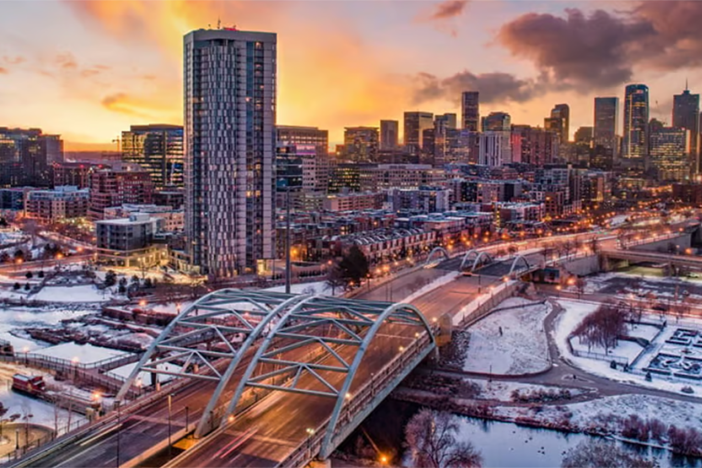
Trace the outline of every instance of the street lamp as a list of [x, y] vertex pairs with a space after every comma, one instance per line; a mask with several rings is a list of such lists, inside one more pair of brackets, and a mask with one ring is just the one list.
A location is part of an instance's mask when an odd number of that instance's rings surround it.
[[169, 394], [167, 398], [168, 400], [168, 450], [169, 460], [171, 457], [172, 452], [171, 437], [171, 426], [172, 404], [172, 398], [173, 394]]
[[307, 428], [306, 431], [307, 435], [308, 433], [307, 442], [308, 450], [312, 449], [311, 448], [311, 440], [315, 433], [315, 430], [312, 428]]

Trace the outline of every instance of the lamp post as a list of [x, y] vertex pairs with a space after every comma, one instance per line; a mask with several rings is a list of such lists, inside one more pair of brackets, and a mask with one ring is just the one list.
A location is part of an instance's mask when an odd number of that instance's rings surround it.
[[315, 430], [312, 428], [307, 428], [306, 431], [308, 435], [307, 440], [308, 451], [311, 450], [311, 439], [315, 433]]
[[171, 425], [172, 403], [172, 394], [169, 394], [167, 398], [168, 402], [168, 454], [170, 460], [172, 454], [171, 435]]
[[[117, 438], [116, 443], [116, 467], [119, 468], [120, 464], [120, 430], [118, 429], [116, 434]], [[117, 411], [117, 424], [119, 428], [121, 421], [121, 403], [119, 400], [115, 400], [114, 404], [115, 404]]]

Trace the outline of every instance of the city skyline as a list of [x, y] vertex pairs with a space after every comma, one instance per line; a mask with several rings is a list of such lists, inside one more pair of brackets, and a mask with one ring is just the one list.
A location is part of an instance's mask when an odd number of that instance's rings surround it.
[[[0, 50], [0, 123], [13, 127], [41, 126], [46, 132], [63, 134], [67, 151], [83, 148], [79, 143], [97, 143], [102, 148], [117, 148], [111, 141], [131, 125], [151, 123], [182, 124], [181, 38], [188, 30], [216, 26], [218, 16], [227, 27], [234, 22], [242, 29], [276, 32], [279, 36], [280, 75], [279, 124], [316, 126], [330, 130], [330, 143], [342, 143], [344, 126], [378, 126], [380, 119], [401, 120], [403, 111], [461, 114], [461, 91], [478, 90], [481, 94], [481, 116], [497, 110], [509, 112], [514, 123], [538, 125], [557, 102], [568, 103], [571, 109], [571, 135], [579, 126], [592, 126], [594, 96], [616, 96], [623, 100], [624, 85], [636, 82], [647, 84], [651, 90], [651, 116], [671, 124], [673, 96], [682, 90], [687, 76], [693, 93], [701, 77], [697, 60], [686, 59], [685, 54], [699, 46], [695, 39], [685, 48], [680, 44], [692, 34], [684, 21], [702, 17], [702, 6], [677, 1], [666, 12], [675, 28], [660, 24], [656, 16], [656, 4], [628, 2], [618, 10], [614, 4], [597, 4], [601, 11], [584, 2], [354, 2], [204, 2], [123, 1], [60, 2], [46, 0], [40, 12], [23, 2], [2, 2], [3, 41]], [[569, 68], [564, 62], [568, 54], [593, 52], [601, 73]], [[608, 45], [581, 43], [596, 21], [606, 29]], [[559, 38], [559, 45], [547, 44], [532, 30], [538, 26]], [[651, 45], [645, 54], [636, 51], [636, 41]], [[668, 59], [659, 49], [663, 42], [673, 52]], [[29, 37], [23, 33], [30, 25], [35, 32]], [[309, 24], [312, 9], [315, 21]], [[62, 23], [60, 32], [53, 24]]]

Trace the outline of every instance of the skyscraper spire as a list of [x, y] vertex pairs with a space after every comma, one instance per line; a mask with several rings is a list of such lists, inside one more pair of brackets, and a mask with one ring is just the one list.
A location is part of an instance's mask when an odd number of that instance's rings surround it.
[[687, 76], [686, 78], [685, 91], [689, 91], [688, 80]]

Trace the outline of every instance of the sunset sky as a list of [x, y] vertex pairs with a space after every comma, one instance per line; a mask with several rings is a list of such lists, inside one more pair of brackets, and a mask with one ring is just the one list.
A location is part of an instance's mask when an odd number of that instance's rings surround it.
[[94, 144], [115, 148], [110, 142], [133, 123], [182, 123], [182, 36], [190, 30], [215, 26], [220, 17], [224, 26], [278, 33], [279, 86], [278, 124], [318, 126], [330, 130], [331, 143], [342, 142], [343, 126], [376, 125], [381, 118], [401, 120], [404, 109], [458, 113], [461, 90], [481, 91], [481, 115], [500, 109], [511, 113], [513, 122], [540, 125], [554, 104], [564, 102], [571, 105], [571, 133], [580, 126], [592, 125], [593, 96], [622, 95], [625, 83], [642, 82], [651, 88], [652, 116], [670, 121], [673, 94], [682, 91], [687, 77], [693, 92], [702, 91], [702, 2], [588, 2], [467, 0], [431, 1], [310, 0], [260, 1], [113, 0], [109, 1], [12, 0], [0, 2], [0, 126], [39, 127], [48, 133], [62, 133], [68, 150], [93, 148]]

